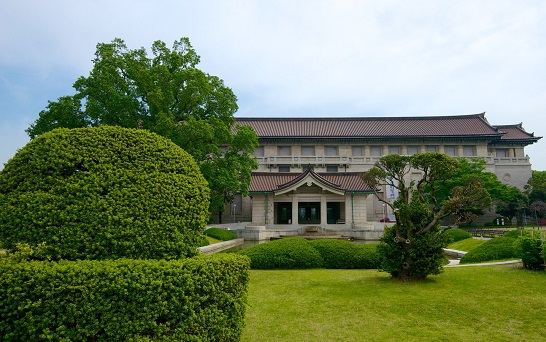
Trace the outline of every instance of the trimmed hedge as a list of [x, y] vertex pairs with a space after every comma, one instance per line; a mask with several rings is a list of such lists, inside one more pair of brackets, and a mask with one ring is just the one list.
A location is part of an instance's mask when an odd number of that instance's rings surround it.
[[5, 341], [36, 341], [40, 340], [89, 341], [105, 340], [118, 341], [182, 340], [187, 341], [239, 341], [243, 329], [249, 277], [249, 259], [233, 254], [219, 254], [172, 261], [119, 259], [115, 260], [91, 261], [87, 260], [51, 262], [34, 261], [18, 262], [3, 257], [0, 263], [0, 340]]
[[43, 134], [31, 141], [8, 162], [0, 173], [0, 239], [6, 249], [13, 249], [16, 243], [27, 243], [33, 247], [45, 241], [48, 255], [52, 260], [105, 259], [127, 258], [142, 259], [172, 259], [195, 256], [200, 243], [203, 230], [208, 219], [209, 193], [208, 184], [191, 156], [169, 140], [145, 130], [103, 126], [94, 128], [58, 129]]
[[310, 241], [311, 246], [319, 252], [324, 262], [324, 267], [331, 269], [375, 269], [379, 267], [380, 261], [376, 244], [355, 244], [345, 240], [325, 239], [318, 239]]
[[290, 269], [319, 268], [323, 267], [333, 269], [373, 269], [379, 267], [380, 262], [376, 244], [354, 244], [348, 241], [343, 240], [327, 239], [307, 240], [302, 238], [286, 238], [261, 244], [237, 252], [251, 258], [251, 269]]
[[457, 228], [450, 228], [446, 230], [445, 230], [443, 234], [451, 241], [448, 243], [456, 242], [470, 238], [472, 238], [471, 234], [461, 229]]
[[517, 257], [514, 247], [515, 238], [503, 236], [492, 239], [472, 250], [462, 257], [460, 261], [461, 264], [470, 263], [475, 263], [512, 258], [516, 259]]
[[214, 238], [218, 240], [225, 241], [233, 240], [238, 238], [237, 236], [234, 232], [219, 228], [210, 228], [205, 230], [204, 235]]
[[251, 259], [251, 269], [295, 269], [318, 268], [323, 267], [323, 260], [318, 251], [312, 247], [308, 240], [301, 238], [285, 238], [273, 241], [257, 245], [250, 248], [239, 251], [238, 254], [245, 255]]

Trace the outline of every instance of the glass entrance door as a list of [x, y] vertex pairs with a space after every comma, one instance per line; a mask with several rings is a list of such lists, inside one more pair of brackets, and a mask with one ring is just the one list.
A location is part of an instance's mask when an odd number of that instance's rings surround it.
[[320, 202], [300, 202], [298, 205], [298, 224], [320, 224]]

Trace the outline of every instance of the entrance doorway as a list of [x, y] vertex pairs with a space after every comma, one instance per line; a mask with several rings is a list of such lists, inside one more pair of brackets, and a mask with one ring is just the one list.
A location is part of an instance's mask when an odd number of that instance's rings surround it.
[[291, 224], [292, 218], [292, 203], [290, 202], [276, 202], [275, 205], [275, 223], [278, 224]]
[[298, 205], [298, 224], [320, 224], [321, 220], [320, 213], [320, 202], [299, 202]]

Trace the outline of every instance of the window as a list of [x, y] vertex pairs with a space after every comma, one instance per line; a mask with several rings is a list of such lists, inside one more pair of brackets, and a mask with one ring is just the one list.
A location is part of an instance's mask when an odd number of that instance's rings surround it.
[[456, 146], [448, 145], [449, 146], [445, 146], [444, 149], [445, 154], [452, 157], [454, 157], [458, 154], [456, 152], [457, 150]]
[[427, 145], [425, 150], [427, 151], [425, 152], [437, 152], [438, 149], [437, 146], [433, 145]]
[[463, 146], [463, 155], [466, 156], [476, 156], [476, 151], [475, 146], [468, 145], [464, 145], [466, 146]]
[[290, 172], [290, 166], [288, 165], [279, 165], [278, 167], [278, 171], [281, 172]]
[[256, 147], [254, 151], [254, 155], [257, 157], [263, 157], [264, 155], [264, 148], [263, 146], [259, 146], [257, 147]]
[[338, 166], [336, 165], [327, 165], [326, 167], [326, 171], [329, 173], [334, 173], [338, 172]]
[[400, 154], [400, 146], [389, 146], [388, 148], [389, 154]]
[[508, 157], [508, 149], [496, 149], [496, 156], [499, 157]]
[[278, 146], [277, 151], [278, 156], [291, 156], [291, 146]]
[[338, 154], [338, 147], [336, 146], [325, 146], [325, 155], [328, 156], [337, 156]]
[[382, 156], [382, 146], [371, 146], [370, 148], [370, 152], [371, 156]]
[[302, 146], [301, 148], [301, 152], [302, 156], [314, 156], [315, 154], [315, 147], [313, 146]]
[[419, 146], [411, 145], [409, 146], [407, 146], [407, 154], [409, 155], [413, 155], [419, 153]]
[[352, 146], [352, 155], [355, 156], [363, 156], [364, 154], [364, 150], [362, 146]]

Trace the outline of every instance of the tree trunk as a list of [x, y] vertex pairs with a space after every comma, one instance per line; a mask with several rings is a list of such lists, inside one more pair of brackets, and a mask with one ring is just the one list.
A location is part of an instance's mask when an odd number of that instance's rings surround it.
[[218, 224], [222, 224], [222, 216], [223, 212], [221, 211], [219, 211], [218, 218], [219, 216]]

